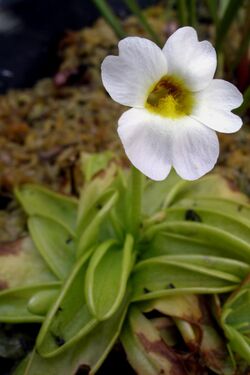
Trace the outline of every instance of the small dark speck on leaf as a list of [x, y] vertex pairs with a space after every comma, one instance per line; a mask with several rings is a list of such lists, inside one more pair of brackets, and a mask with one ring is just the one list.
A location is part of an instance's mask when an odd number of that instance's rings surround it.
[[169, 289], [175, 289], [175, 285], [173, 283], [169, 283], [166, 288]]
[[96, 207], [96, 209], [101, 210], [103, 206], [101, 204], [97, 204]]
[[202, 222], [202, 220], [200, 216], [193, 210], [190, 209], [186, 211], [185, 216], [185, 220], [190, 221], [198, 222]]
[[80, 365], [80, 366], [77, 370], [75, 374], [76, 375], [87, 375], [89, 374], [91, 369], [90, 366], [86, 365], [82, 364], [84, 365]]
[[150, 290], [147, 288], [143, 288], [143, 290], [145, 294], [150, 293]]
[[243, 206], [242, 205], [238, 205], [237, 210], [238, 208], [239, 213], [243, 208]]
[[70, 237], [68, 238], [67, 238], [65, 242], [67, 243], [65, 244], [70, 244], [72, 242], [72, 238]]
[[65, 344], [65, 340], [61, 337], [55, 335], [54, 338], [54, 339], [56, 343], [59, 347]]

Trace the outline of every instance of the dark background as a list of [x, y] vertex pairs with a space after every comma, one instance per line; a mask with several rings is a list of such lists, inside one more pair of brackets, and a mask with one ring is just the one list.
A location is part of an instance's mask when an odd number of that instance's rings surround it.
[[[98, 11], [91, 0], [0, 0], [0, 94], [11, 88], [31, 87], [39, 78], [50, 76], [55, 72], [58, 65], [57, 50], [58, 42], [67, 30], [77, 30], [85, 26], [90, 26], [98, 16]], [[119, 17], [123, 18], [129, 13], [122, 1], [116, 0], [110, 0], [109, 3]], [[142, 0], [138, 1], [141, 6], [145, 6], [150, 5], [156, 2], [155, 0]]]

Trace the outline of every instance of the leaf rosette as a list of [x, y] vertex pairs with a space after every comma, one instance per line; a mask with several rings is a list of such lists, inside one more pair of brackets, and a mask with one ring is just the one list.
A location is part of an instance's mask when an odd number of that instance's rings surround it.
[[131, 174], [117, 167], [108, 156], [109, 169], [95, 157], [84, 158], [87, 178], [78, 200], [64, 196], [34, 185], [24, 185], [16, 189], [16, 195], [28, 216], [29, 236], [14, 243], [0, 245], [1, 258], [0, 275], [2, 289], [0, 293], [0, 322], [22, 323], [37, 322], [41, 324], [34, 349], [15, 371], [15, 375], [74, 374], [80, 367], [94, 375], [118, 340], [124, 348], [129, 362], [138, 374], [169, 374], [174, 368], [175, 374], [188, 374], [206, 368], [217, 374], [237, 374], [236, 362], [250, 363], [249, 319], [250, 209], [246, 196], [232, 190], [228, 182], [218, 175], [211, 175], [195, 182], [184, 182], [173, 172], [166, 181], [158, 183], [145, 180], [143, 186], [142, 208], [138, 230], [132, 233], [130, 224], [131, 208], [128, 203], [131, 198]]

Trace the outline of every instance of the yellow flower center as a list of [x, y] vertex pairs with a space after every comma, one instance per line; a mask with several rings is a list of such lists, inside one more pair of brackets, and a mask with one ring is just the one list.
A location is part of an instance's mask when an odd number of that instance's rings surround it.
[[149, 111], [165, 117], [174, 118], [179, 118], [191, 114], [194, 104], [194, 96], [192, 92], [188, 89], [183, 81], [176, 77], [167, 75], [163, 76], [159, 82], [151, 88], [145, 106]]

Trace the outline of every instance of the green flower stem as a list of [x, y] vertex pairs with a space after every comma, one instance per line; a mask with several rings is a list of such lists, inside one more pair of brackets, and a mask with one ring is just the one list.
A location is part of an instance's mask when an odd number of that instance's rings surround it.
[[[218, 25], [216, 39], [216, 47], [217, 53], [221, 51], [223, 44], [225, 38], [229, 29], [244, 1], [242, 0], [233, 0], [229, 1], [221, 20], [220, 21]], [[223, 2], [220, 3], [223, 5]]]
[[188, 2], [189, 18], [189, 25], [193, 27], [196, 27], [197, 22], [196, 15], [196, 0], [189, 0]]
[[188, 17], [186, 0], [179, 0], [177, 4], [178, 12], [178, 18], [180, 26], [186, 26], [188, 23]]
[[119, 20], [114, 13], [112, 9], [109, 5], [106, 0], [92, 0], [93, 2], [99, 10], [102, 15], [112, 28], [116, 34], [119, 39], [121, 39], [125, 37], [126, 35], [125, 31], [123, 29]]
[[133, 166], [132, 165], [131, 174], [131, 188], [130, 203], [131, 207], [129, 221], [129, 225], [131, 233], [136, 236], [138, 232], [140, 226], [141, 212], [142, 195], [143, 181], [143, 174], [137, 169]]
[[217, 5], [215, 1], [213, 0], [206, 0], [209, 12], [211, 16], [216, 27], [217, 28], [219, 20], [218, 13]]
[[149, 35], [150, 35], [153, 41], [160, 46], [162, 45], [162, 43], [157, 34], [154, 30], [149, 23], [147, 19], [141, 10], [136, 0], [124, 0], [125, 3], [132, 13], [137, 16], [137, 17], [141, 24]]

